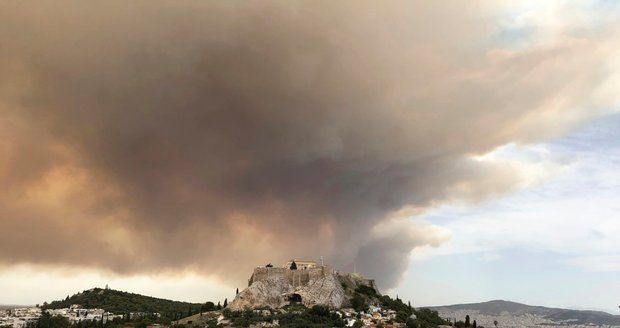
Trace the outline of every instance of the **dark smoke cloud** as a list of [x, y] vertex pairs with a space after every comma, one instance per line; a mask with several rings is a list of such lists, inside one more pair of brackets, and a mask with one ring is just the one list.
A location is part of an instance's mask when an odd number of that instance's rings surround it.
[[252, 266], [297, 257], [325, 256], [336, 267], [355, 262], [361, 271], [375, 276], [385, 288], [395, 285], [406, 266], [412, 248], [439, 244], [447, 238], [446, 232], [425, 224], [393, 218], [407, 209], [417, 211], [452, 200], [478, 201], [518, 187], [523, 178], [515, 167], [471, 159], [508, 142], [529, 142], [555, 135], [592, 114], [578, 110], [603, 79], [603, 40], [565, 38], [552, 45], [513, 52], [483, 46], [495, 31], [479, 8], [432, 2], [379, 3], [363, 2], [172, 2], [30, 3], [26, 1], [0, 4], [0, 174], [0, 264], [28, 263], [95, 267], [125, 273], [193, 270], [229, 281], [242, 281]]

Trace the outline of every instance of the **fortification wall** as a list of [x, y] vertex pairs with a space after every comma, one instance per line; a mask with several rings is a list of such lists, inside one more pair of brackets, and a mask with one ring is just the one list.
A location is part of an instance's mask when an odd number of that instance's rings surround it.
[[253, 273], [248, 282], [248, 286], [257, 281], [263, 281], [271, 277], [281, 277], [287, 280], [294, 286], [304, 286], [308, 284], [310, 280], [322, 278], [328, 274], [332, 274], [334, 272], [330, 267], [324, 266], [317, 267], [299, 270], [291, 270], [287, 268], [265, 267], [259, 267], [255, 268]]

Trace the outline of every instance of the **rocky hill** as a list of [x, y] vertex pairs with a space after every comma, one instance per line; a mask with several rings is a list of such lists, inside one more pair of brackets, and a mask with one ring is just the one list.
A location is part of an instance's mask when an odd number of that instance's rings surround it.
[[351, 306], [351, 302], [355, 289], [361, 285], [369, 285], [369, 280], [354, 274], [338, 274], [331, 272], [327, 272], [320, 275], [311, 276], [307, 282], [298, 284], [282, 275], [273, 275], [261, 280], [255, 281], [247, 288], [238, 294], [228, 308], [234, 311], [250, 308], [279, 308], [294, 303], [300, 303], [307, 307], [311, 307], [315, 305], [323, 305], [333, 309]]
[[496, 321], [503, 323], [502, 327], [554, 326], [603, 325], [620, 327], [620, 315], [614, 315], [600, 311], [587, 311], [545, 307], [539, 306], [533, 306], [514, 302], [499, 300], [489, 301], [489, 302], [433, 307], [443, 317], [463, 320], [465, 315], [470, 315], [472, 319], [477, 319], [479, 324], [486, 323], [484, 326], [488, 327], [493, 326], [493, 322]]

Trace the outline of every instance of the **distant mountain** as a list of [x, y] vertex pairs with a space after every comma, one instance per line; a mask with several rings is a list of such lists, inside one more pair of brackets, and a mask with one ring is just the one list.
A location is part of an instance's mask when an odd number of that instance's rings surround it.
[[7, 310], [11, 309], [20, 308], [29, 307], [33, 305], [22, 305], [4, 304], [0, 304], [0, 310]]
[[445, 306], [431, 307], [441, 313], [457, 313], [472, 312], [472, 318], [477, 314], [487, 316], [493, 316], [510, 315], [515, 317], [526, 316], [533, 316], [548, 320], [556, 323], [575, 324], [584, 324], [620, 326], [620, 315], [613, 315], [606, 312], [599, 311], [577, 310], [544, 307], [540, 306], [534, 306], [513, 302], [501, 300], [494, 300], [489, 302], [466, 304], [461, 304]]
[[85, 308], [100, 308], [113, 313], [123, 314], [129, 312], [159, 313], [168, 315], [173, 314], [186, 314], [190, 311], [196, 313], [200, 308], [202, 304], [168, 300], [121, 291], [109, 289], [93, 288], [66, 298], [67, 299], [54, 301], [48, 304], [44, 303], [42, 309], [50, 309], [67, 308], [74, 304], [78, 304]]

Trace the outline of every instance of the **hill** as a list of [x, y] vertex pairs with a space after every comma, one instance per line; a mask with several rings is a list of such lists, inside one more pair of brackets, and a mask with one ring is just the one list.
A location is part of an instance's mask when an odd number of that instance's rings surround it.
[[122, 314], [129, 312], [156, 313], [164, 314], [168, 316], [180, 314], [196, 313], [200, 308], [202, 304], [176, 301], [169, 300], [116, 290], [108, 289], [94, 288], [74, 295], [61, 300], [54, 301], [48, 304], [44, 303], [42, 309], [52, 309], [67, 308], [74, 304], [78, 304], [86, 308], [100, 308], [113, 313]]
[[23, 305], [5, 304], [0, 304], [0, 310], [6, 310], [19, 308], [30, 307], [34, 305]]
[[432, 307], [444, 316], [451, 317], [455, 317], [459, 319], [459, 315], [466, 313], [472, 316], [472, 319], [479, 317], [505, 317], [512, 316], [517, 322], [519, 318], [524, 318], [533, 319], [538, 318], [542, 320], [539, 325], [550, 323], [562, 325], [601, 325], [620, 326], [620, 315], [613, 315], [606, 312], [598, 311], [573, 310], [569, 309], [553, 308], [538, 306], [534, 306], [513, 302], [501, 300], [494, 300], [489, 302]]

